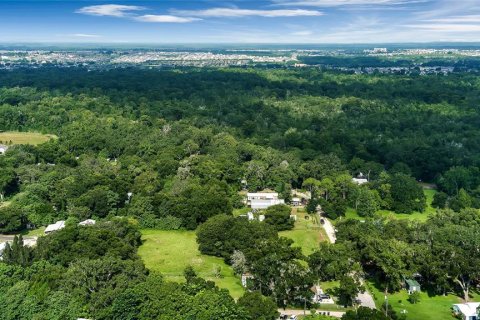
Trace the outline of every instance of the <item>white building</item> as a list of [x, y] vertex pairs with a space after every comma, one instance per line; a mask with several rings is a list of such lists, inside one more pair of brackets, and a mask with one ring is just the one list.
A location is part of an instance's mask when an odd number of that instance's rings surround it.
[[45, 230], [45, 234], [46, 234], [63, 229], [64, 227], [65, 229], [65, 221], [58, 221], [54, 224], [49, 224]]
[[7, 152], [8, 146], [1, 144], [0, 145], [0, 155], [1, 155], [5, 154], [6, 150]]
[[369, 182], [367, 178], [360, 172], [358, 176], [356, 178], [352, 178], [352, 182], [358, 185], [361, 185]]
[[293, 197], [291, 201], [291, 204], [294, 206], [300, 206], [302, 203], [301, 199], [298, 197]]
[[77, 224], [80, 226], [84, 226], [95, 225], [96, 223], [96, 221], [92, 219], [88, 219], [83, 221]]
[[272, 192], [266, 192], [264, 193], [247, 193], [247, 205], [251, 207], [253, 209], [265, 209], [271, 206], [280, 204], [284, 204], [286, 202], [282, 199], [278, 199], [278, 193]]
[[461, 317], [462, 320], [479, 320], [478, 309], [480, 306], [480, 302], [469, 302], [471, 303], [455, 304], [453, 306], [453, 310], [456, 315]]

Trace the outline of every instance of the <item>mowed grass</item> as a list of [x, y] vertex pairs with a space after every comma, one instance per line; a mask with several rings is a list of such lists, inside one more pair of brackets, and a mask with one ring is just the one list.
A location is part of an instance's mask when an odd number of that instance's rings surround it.
[[10, 205], [11, 202], [9, 201], [2, 201], [4, 202], [0, 202], [0, 209], [1, 207], [5, 207], [9, 205]]
[[[436, 212], [436, 209], [431, 206], [432, 201], [434, 196], [437, 191], [433, 189], [424, 189], [424, 193], [426, 197], [427, 206], [424, 212], [414, 212], [411, 214], [399, 214], [392, 211], [386, 210], [379, 210], [376, 214], [380, 216], [389, 219], [406, 219], [418, 221], [427, 221], [428, 217]], [[356, 210], [352, 208], [348, 208], [345, 216], [348, 218], [360, 220], [365, 220], [365, 217], [361, 217], [357, 214]]]
[[10, 131], [6, 132], [0, 132], [0, 144], [14, 145], [19, 144], [24, 144], [37, 145], [49, 141], [50, 139], [54, 139], [58, 138], [54, 135], [48, 134], [43, 134], [35, 132], [19, 132]]
[[297, 219], [293, 230], [279, 232], [279, 236], [287, 237], [294, 241], [293, 247], [300, 247], [304, 255], [309, 255], [313, 252], [319, 247], [319, 243], [324, 241], [328, 241], [327, 235], [326, 235], [324, 230], [320, 224], [318, 220], [318, 215], [313, 215], [311, 216], [305, 213], [304, 209], [299, 209], [294, 208], [292, 212], [297, 214]]
[[[144, 241], [138, 252], [148, 269], [162, 273], [168, 281], [184, 282], [183, 272], [186, 267], [190, 265], [194, 268], [198, 275], [205, 279], [213, 281], [221, 288], [228, 289], [230, 293], [234, 298], [238, 298], [243, 295], [244, 291], [240, 278], [235, 276], [232, 268], [224, 263], [223, 259], [218, 258], [201, 254], [198, 250], [198, 245], [196, 242], [196, 235], [194, 231], [171, 231], [149, 230], [142, 230], [142, 238]], [[215, 278], [215, 269], [221, 267], [221, 278]]]
[[[450, 319], [454, 319], [451, 312], [452, 305], [458, 303], [463, 303], [462, 299], [452, 294], [434, 296], [430, 296], [425, 292], [420, 292], [420, 301], [414, 305], [408, 301], [408, 293], [406, 290], [402, 290], [396, 293], [388, 295], [388, 305], [398, 313], [405, 312], [408, 320], [429, 320]], [[379, 309], [384, 302], [384, 292], [382, 292], [370, 282], [369, 285], [369, 290], [373, 295], [377, 306]], [[470, 301], [479, 301], [480, 296], [475, 293]]]

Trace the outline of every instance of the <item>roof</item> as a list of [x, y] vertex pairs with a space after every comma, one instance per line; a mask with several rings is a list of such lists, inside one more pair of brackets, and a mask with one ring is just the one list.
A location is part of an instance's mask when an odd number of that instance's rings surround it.
[[65, 221], [61, 221], [63, 220], [59, 221], [58, 221], [54, 224], [52, 224], [48, 225], [46, 229], [45, 228], [45, 233], [47, 233], [59, 230], [64, 228], [65, 226]]
[[420, 285], [416, 280], [410, 279], [406, 279], [405, 281], [408, 285], [410, 287], [420, 287]]
[[480, 302], [469, 302], [471, 303], [456, 304], [452, 305], [457, 308], [456, 309], [464, 315], [468, 317], [477, 316], [477, 309], [480, 305]]
[[96, 220], [90, 219], [86, 219], [88, 220], [85, 220], [77, 224], [81, 226], [94, 225], [96, 224]]
[[362, 184], [368, 183], [368, 180], [365, 178], [352, 178], [352, 181], [357, 184], [361, 185]]
[[294, 202], [300, 202], [301, 200], [301, 199], [297, 197], [293, 197], [292, 200]]
[[271, 196], [278, 197], [278, 193], [276, 192], [261, 192], [257, 193], [247, 193], [247, 196], [264, 197], [264, 196], [267, 197]]

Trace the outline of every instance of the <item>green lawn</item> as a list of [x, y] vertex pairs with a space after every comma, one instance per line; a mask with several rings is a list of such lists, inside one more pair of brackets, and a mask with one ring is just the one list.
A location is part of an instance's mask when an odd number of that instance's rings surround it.
[[[279, 232], [279, 235], [285, 237], [292, 239], [294, 242], [294, 246], [301, 247], [302, 251], [305, 255], [309, 255], [318, 248], [320, 242], [324, 241], [328, 241], [327, 237], [324, 230], [319, 223], [317, 215], [313, 215], [313, 219], [307, 214], [302, 210], [297, 210], [294, 207], [294, 212], [295, 210], [297, 215], [297, 219], [293, 230]], [[304, 218], [308, 217], [308, 219]]]
[[5, 207], [9, 205], [11, 202], [9, 201], [2, 201], [4, 202], [0, 202], [0, 208], [5, 206]]
[[242, 208], [234, 209], [233, 212], [233, 216], [237, 217], [243, 214], [244, 215], [246, 215], [249, 211], [253, 210], [252, 209], [248, 207], [244, 207]]
[[[435, 296], [429, 297], [427, 293], [421, 292], [420, 302], [416, 304], [411, 304], [408, 300], [408, 294], [406, 290], [402, 290], [399, 292], [388, 295], [388, 304], [398, 313], [399, 313], [406, 309], [407, 319], [410, 320], [427, 320], [454, 319], [451, 315], [451, 308], [453, 304], [464, 302], [458, 297], [451, 294], [444, 296]], [[373, 294], [377, 307], [381, 307], [384, 301], [384, 293], [379, 291], [379, 289], [374, 286], [373, 283], [369, 283], [369, 291]], [[471, 301], [478, 301], [479, 296], [475, 294]]]
[[35, 145], [43, 143], [51, 139], [55, 139], [57, 136], [49, 134], [44, 134], [33, 132], [22, 132], [8, 131], [6, 132], [0, 132], [0, 144], [14, 144], [28, 144]]
[[[426, 198], [427, 206], [424, 212], [414, 212], [411, 214], [398, 214], [392, 211], [386, 210], [381, 210], [377, 212], [378, 215], [390, 219], [406, 219], [420, 221], [426, 221], [429, 215], [436, 213], [436, 209], [431, 206], [433, 200], [434, 194], [438, 191], [431, 189], [424, 189], [424, 194], [425, 192]], [[346, 214], [346, 218], [348, 218], [360, 220], [364, 220], [366, 218], [358, 216], [356, 210], [352, 208], [348, 208]]]
[[[200, 276], [208, 280], [214, 281], [219, 287], [228, 289], [234, 298], [239, 298], [244, 292], [240, 279], [234, 275], [232, 268], [224, 263], [223, 259], [200, 254], [196, 240], [196, 236], [194, 231], [171, 231], [149, 230], [142, 230], [143, 245], [139, 249], [139, 253], [148, 269], [161, 272], [168, 280], [180, 282], [184, 281], [183, 272], [186, 266], [191, 265]], [[221, 269], [222, 278], [215, 278], [214, 271], [218, 265]]]
[[37, 229], [29, 230], [26, 232], [21, 234], [28, 236], [37, 236], [37, 237], [45, 235], [45, 231], [46, 227], [44, 226]]

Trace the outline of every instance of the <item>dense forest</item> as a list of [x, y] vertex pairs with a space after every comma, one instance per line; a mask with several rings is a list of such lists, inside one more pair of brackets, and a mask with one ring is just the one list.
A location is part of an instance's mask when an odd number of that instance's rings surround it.
[[[479, 283], [478, 267], [480, 188], [480, 80], [476, 73], [454, 73], [447, 75], [361, 75], [313, 69], [283, 70], [223, 69], [142, 70], [134, 68], [92, 71], [85, 68], [0, 71], [0, 131], [32, 131], [53, 134], [59, 137], [38, 145], [11, 145], [0, 159], [0, 196], [9, 205], [0, 205], [0, 233], [16, 233], [64, 219], [68, 228], [40, 239], [35, 248], [22, 247], [20, 238], [6, 250], [0, 269], [0, 304], [6, 308], [0, 319], [67, 319], [82, 316], [98, 319], [276, 319], [276, 306], [302, 306], [311, 295], [310, 287], [318, 280], [340, 280], [345, 291], [339, 293], [346, 305], [352, 304], [359, 282], [344, 275], [362, 271], [380, 281], [386, 292], [398, 289], [404, 275], [422, 274], [435, 295], [453, 291], [468, 299], [469, 289]], [[247, 270], [256, 276], [250, 292], [236, 302], [229, 294], [197, 276], [192, 269], [185, 270], [185, 284], [168, 283], [159, 274], [147, 272], [136, 252], [141, 242], [138, 228], [197, 230], [200, 252], [223, 258], [241, 274]], [[338, 244], [321, 246], [312, 256], [305, 256], [288, 240], [278, 236], [278, 231], [292, 228], [281, 206], [272, 210], [266, 224], [250, 223], [232, 216], [233, 209], [244, 206], [239, 191], [246, 187], [252, 191], [272, 189], [288, 201], [294, 188], [309, 190], [313, 196], [306, 209], [313, 214], [320, 205], [326, 216], [333, 219], [344, 216], [348, 208], [353, 208], [367, 220], [363, 223], [347, 220], [338, 223]], [[434, 184], [439, 188], [432, 205], [442, 211], [423, 224], [378, 220], [374, 214], [381, 209], [407, 214], [424, 211], [427, 203], [419, 181]], [[91, 217], [102, 222], [92, 228], [78, 227], [77, 222]], [[353, 183], [351, 178], [363, 173], [370, 182], [362, 186]], [[450, 256], [469, 256], [473, 259], [447, 261]], [[265, 298], [262, 311], [252, 302]]]

